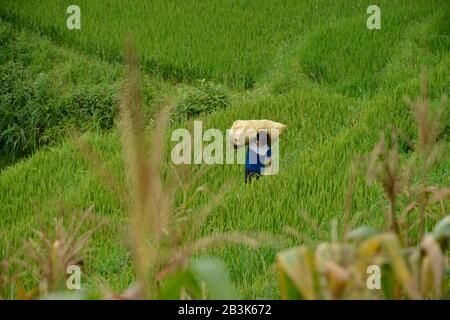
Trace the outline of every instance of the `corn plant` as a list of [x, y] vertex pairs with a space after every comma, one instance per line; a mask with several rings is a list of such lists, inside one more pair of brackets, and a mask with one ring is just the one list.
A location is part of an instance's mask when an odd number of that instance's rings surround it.
[[[278, 255], [277, 262], [279, 273], [280, 290], [282, 299], [398, 299], [406, 298], [411, 299], [439, 299], [449, 295], [449, 267], [447, 250], [450, 237], [450, 215], [441, 220], [432, 232], [426, 235], [417, 247], [402, 247], [398, 236], [391, 232], [369, 235], [368, 230], [356, 229], [349, 233], [349, 241], [345, 243], [320, 243], [314, 251], [304, 245], [284, 252]], [[374, 266], [380, 270], [380, 284], [379, 289], [371, 287], [369, 273]]]

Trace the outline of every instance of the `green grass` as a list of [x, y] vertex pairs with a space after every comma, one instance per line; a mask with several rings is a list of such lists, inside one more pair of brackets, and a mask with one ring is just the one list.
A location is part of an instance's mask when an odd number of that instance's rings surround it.
[[[419, 75], [422, 64], [429, 70], [430, 96], [434, 108], [442, 94], [448, 94], [450, 62], [449, 29], [445, 27], [449, 5], [444, 1], [419, 2], [399, 1], [382, 2], [382, 31], [368, 31], [365, 25], [367, 2], [313, 2], [285, 1], [282, 6], [271, 1], [257, 3], [237, 1], [207, 3], [203, 1], [176, 3], [156, 2], [143, 11], [144, 1], [116, 2], [104, 7], [89, 1], [79, 1], [82, 12], [82, 32], [69, 32], [64, 25], [65, 1], [49, 1], [43, 4], [0, 1], [0, 15], [15, 25], [39, 32], [66, 49], [47, 43], [52, 50], [77, 51], [69, 56], [77, 57], [91, 54], [107, 61], [89, 58], [89, 64], [71, 61], [59, 64], [47, 63], [55, 74], [78, 65], [70, 79], [95, 79], [107, 70], [123, 67], [108, 64], [121, 61], [120, 49], [123, 33], [132, 28], [144, 71], [187, 82], [204, 77], [221, 82], [235, 89], [256, 86], [252, 91], [237, 91], [228, 107], [197, 117], [204, 121], [203, 127], [225, 130], [237, 119], [266, 118], [287, 124], [289, 128], [281, 140], [281, 173], [250, 186], [243, 185], [243, 166], [212, 166], [190, 191], [203, 184], [215, 192], [228, 180], [233, 184], [231, 190], [210, 216], [202, 232], [206, 234], [224, 231], [265, 232], [275, 235], [276, 241], [265, 244], [257, 250], [238, 245], [210, 250], [206, 254], [218, 256], [225, 261], [244, 298], [277, 298], [276, 276], [272, 266], [276, 252], [297, 243], [281, 231], [286, 224], [294, 227], [307, 236], [319, 241], [319, 236], [297, 213], [303, 209], [319, 221], [325, 235], [329, 236], [331, 220], [342, 215], [351, 162], [354, 158], [371, 150], [381, 132], [388, 132], [394, 125], [412, 139], [416, 139], [414, 121], [402, 98], [406, 94], [414, 98], [419, 94]], [[109, 217], [112, 221], [94, 237], [91, 254], [85, 262], [88, 285], [93, 286], [105, 278], [114, 289], [122, 290], [131, 284], [133, 277], [132, 263], [124, 239], [124, 209], [116, 195], [112, 194], [83, 160], [70, 140], [64, 140], [0, 172], [0, 204], [2, 216], [0, 228], [5, 240], [15, 249], [37, 224], [36, 202], [41, 209], [44, 221], [48, 225], [58, 213], [59, 204], [63, 202], [67, 212], [83, 210], [94, 203], [97, 214]], [[362, 176], [357, 178], [352, 209], [363, 213], [361, 222], [379, 226], [383, 221], [379, 187], [367, 187]], [[123, 182], [123, 167], [118, 136], [114, 128], [108, 132], [91, 131], [89, 139], [118, 178]], [[450, 186], [449, 157], [433, 171], [432, 179], [434, 183]], [[156, 101], [168, 91], [178, 89], [161, 83], [153, 92]], [[35, 70], [46, 64], [41, 57], [28, 64], [26, 70]], [[209, 198], [202, 194], [192, 205], [192, 209], [200, 208]], [[411, 150], [401, 143], [401, 156], [407, 158]], [[26, 285], [30, 286], [37, 281], [28, 275]], [[41, 43], [41, 37], [34, 36], [30, 43]], [[448, 127], [443, 139], [449, 142], [450, 132]], [[145, 105], [156, 105], [155, 100], [149, 99]]]
[[[204, 77], [241, 88], [251, 88], [271, 67], [274, 60], [292, 49], [292, 45], [298, 43], [300, 47], [301, 63], [305, 65], [305, 72], [320, 81], [335, 82], [343, 76], [350, 76], [356, 79], [338, 85], [344, 90], [359, 91], [369, 88], [373, 76], [365, 77], [363, 83], [358, 85], [357, 81], [361, 79], [363, 70], [367, 71], [366, 75], [380, 70], [389, 57], [394, 45], [409, 26], [417, 23], [432, 13], [446, 12], [438, 8], [445, 5], [445, 1], [416, 2], [400, 1], [382, 1], [383, 29], [375, 33], [365, 28], [367, 16], [365, 10], [371, 1], [305, 1], [287, 0], [280, 3], [271, 1], [196, 1], [183, 2], [171, 1], [103, 1], [101, 5], [92, 1], [82, 0], [77, 2], [81, 10], [81, 31], [71, 31], [66, 28], [66, 8], [72, 3], [67, 0], [50, 0], [45, 2], [13, 1], [1, 0], [0, 13], [12, 21], [49, 35], [60, 43], [95, 54], [111, 61], [122, 61], [121, 49], [124, 35], [130, 32], [134, 36], [145, 70], [178, 80], [192, 80]], [[345, 74], [340, 73], [345, 67]]]

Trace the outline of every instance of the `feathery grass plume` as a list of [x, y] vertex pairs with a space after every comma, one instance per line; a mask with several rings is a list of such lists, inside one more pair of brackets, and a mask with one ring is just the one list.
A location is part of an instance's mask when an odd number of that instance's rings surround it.
[[387, 219], [390, 229], [399, 236], [400, 241], [403, 241], [403, 237], [396, 212], [397, 197], [401, 190], [401, 186], [398, 177], [399, 163], [398, 142], [396, 134], [392, 134], [392, 147], [388, 148], [383, 134], [381, 136], [379, 142], [372, 151], [369, 160], [369, 164], [367, 172], [367, 177], [369, 184], [372, 184], [375, 180], [380, 181], [388, 201]]
[[440, 106], [433, 111], [430, 107], [427, 70], [423, 67], [421, 74], [421, 95], [413, 102], [410, 97], [406, 96], [403, 98], [412, 111], [416, 124], [418, 132], [418, 145], [417, 150], [421, 153], [423, 157], [428, 158], [429, 154], [436, 145], [446, 125], [445, 121], [448, 120], [445, 110], [446, 112], [447, 95], [442, 95]]
[[152, 161], [148, 161], [148, 146], [146, 141], [141, 104], [138, 60], [135, 53], [132, 41], [129, 37], [125, 43], [125, 56], [127, 67], [126, 79], [122, 89], [119, 113], [122, 144], [127, 182], [127, 192], [129, 210], [130, 228], [129, 232], [135, 265], [137, 281], [142, 291], [139, 296], [144, 297], [149, 295], [151, 290], [148, 286], [150, 281], [149, 276], [154, 273], [150, 269], [156, 262], [161, 230], [167, 227], [167, 218], [162, 215], [167, 214], [167, 210], [160, 211], [163, 205], [170, 205], [170, 199], [162, 199], [160, 175], [155, 173], [155, 166], [159, 167], [163, 151], [154, 147]]
[[104, 220], [96, 221], [95, 225], [82, 232], [82, 228], [89, 224], [93, 219], [93, 205], [80, 215], [76, 214], [72, 216], [69, 223], [65, 228], [63, 217], [54, 218], [52, 230], [34, 230], [37, 239], [30, 238], [25, 240], [23, 249], [24, 255], [21, 259], [20, 263], [23, 268], [31, 268], [32, 272], [36, 278], [40, 280], [38, 287], [26, 292], [21, 286], [20, 281], [16, 281], [16, 286], [18, 290], [19, 298], [26, 299], [42, 297], [50, 293], [62, 291], [66, 290], [66, 270], [68, 266], [73, 265], [81, 266], [84, 264], [83, 257], [90, 241], [94, 233], [105, 224]]
[[[129, 236], [136, 274], [136, 283], [122, 294], [111, 294], [110, 297], [116, 299], [133, 299], [156, 298], [160, 296], [161, 283], [165, 277], [185, 268], [190, 256], [207, 247], [229, 242], [256, 245], [256, 241], [247, 236], [238, 234], [218, 234], [197, 238], [202, 226], [215, 205], [221, 201], [229, 188], [224, 187], [220, 193], [213, 196], [212, 201], [190, 220], [185, 216], [196, 193], [206, 190], [200, 186], [192, 196], [187, 196], [188, 184], [182, 181], [182, 168], [170, 167], [168, 174], [163, 177], [164, 170], [165, 136], [169, 120], [169, 107], [163, 108], [155, 120], [155, 125], [151, 134], [151, 141], [147, 140], [140, 95], [139, 72], [138, 61], [132, 40], [129, 36], [125, 42], [124, 52], [127, 68], [126, 76], [121, 94], [119, 114], [123, 156], [125, 164], [125, 173], [127, 182], [124, 194], [129, 216]], [[180, 188], [183, 193], [183, 200], [179, 207], [175, 206], [176, 193]], [[102, 167], [96, 160], [92, 165]], [[185, 295], [187, 294], [185, 288], [181, 288]], [[224, 276], [217, 273], [218, 277]], [[188, 237], [187, 232], [192, 236]]]
[[[430, 171], [442, 156], [445, 143], [441, 138], [448, 121], [447, 96], [443, 95], [439, 106], [434, 110], [430, 109], [430, 104], [428, 90], [428, 79], [426, 69], [423, 69], [421, 75], [421, 95], [414, 102], [408, 97], [404, 98], [413, 113], [418, 132], [417, 159], [419, 165], [413, 174], [419, 177], [419, 182], [418, 187], [410, 187], [409, 191], [414, 198], [405, 211], [405, 215], [409, 215], [413, 210], [418, 209], [419, 215], [419, 224], [418, 228], [419, 236], [425, 235], [425, 232], [427, 215], [426, 208], [434, 194], [444, 194], [442, 189], [429, 185], [429, 179]], [[440, 218], [446, 213], [441, 209], [442, 214]], [[441, 208], [444, 203], [441, 201]]]

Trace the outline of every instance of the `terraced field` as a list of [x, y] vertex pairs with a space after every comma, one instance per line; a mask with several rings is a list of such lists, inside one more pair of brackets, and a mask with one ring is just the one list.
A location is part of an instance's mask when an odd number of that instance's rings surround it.
[[[450, 60], [450, 29], [447, 22], [450, 9], [449, 1], [382, 1], [382, 30], [366, 29], [368, 1], [151, 1], [80, 1], [82, 28], [76, 31], [67, 31], [65, 10], [70, 1], [51, 1], [37, 2], [0, 0], [0, 61], [2, 73], [0, 85], [0, 117], [0, 136], [3, 168], [0, 172], [0, 213], [1, 259], [7, 247], [18, 248], [40, 223], [50, 225], [64, 203], [64, 212], [82, 211], [94, 203], [96, 213], [108, 218], [109, 223], [95, 234], [85, 265], [88, 285], [95, 288], [105, 279], [114, 290], [125, 290], [134, 280], [133, 265], [125, 235], [126, 216], [124, 206], [83, 159], [69, 134], [73, 130], [82, 130], [120, 181], [124, 184], [123, 163], [115, 119], [118, 93], [124, 70], [122, 48], [124, 34], [131, 33], [135, 41], [143, 73], [143, 92], [146, 115], [150, 124], [156, 111], [168, 100], [176, 104], [201, 87], [197, 80], [206, 79], [225, 92], [230, 102], [226, 107], [196, 117], [202, 120], [204, 129], [215, 128], [225, 131], [237, 119], [272, 119], [290, 126], [281, 140], [281, 173], [249, 186], [243, 184], [243, 166], [213, 165], [188, 188], [191, 195], [202, 185], [217, 194], [225, 182], [231, 183], [231, 189], [214, 209], [198, 236], [233, 231], [252, 234], [265, 233], [270, 239], [256, 249], [237, 244], [207, 250], [203, 254], [219, 257], [228, 267], [242, 298], [279, 298], [273, 266], [275, 253], [299, 243], [283, 230], [286, 225], [296, 228], [304, 237], [319, 241], [331, 237], [333, 220], [342, 217], [352, 160], [372, 150], [381, 132], [389, 133], [394, 126], [406, 137], [400, 143], [401, 158], [407, 159], [413, 150], [404, 141], [417, 139], [414, 120], [402, 97], [417, 97], [420, 90], [419, 74], [424, 65], [428, 71], [431, 105], [436, 108], [442, 95], [448, 95]], [[361, 212], [360, 222], [382, 227], [384, 202], [379, 202], [381, 187], [366, 185], [364, 175], [359, 174], [353, 187], [352, 212]], [[432, 183], [450, 186], [450, 160], [448, 156], [433, 170]], [[199, 194], [190, 205], [191, 216], [209, 201], [207, 194]], [[321, 235], [300, 215], [301, 210], [308, 212], [321, 226]], [[26, 272], [24, 286], [33, 287], [38, 279]], [[447, 126], [442, 139], [450, 141], [450, 115], [446, 113]], [[174, 121], [169, 131], [189, 123]], [[24, 115], [12, 117], [9, 109]], [[194, 166], [192, 174], [203, 170]], [[29, 131], [38, 135], [31, 140]]]

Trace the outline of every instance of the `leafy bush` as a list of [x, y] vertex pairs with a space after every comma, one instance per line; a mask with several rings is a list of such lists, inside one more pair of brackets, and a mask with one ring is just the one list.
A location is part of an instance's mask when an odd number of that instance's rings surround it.
[[218, 86], [211, 82], [207, 82], [204, 80], [199, 80], [199, 86], [189, 91], [184, 95], [182, 100], [176, 107], [175, 112], [176, 110], [175, 119], [185, 119], [197, 116], [202, 113], [210, 113], [215, 110], [227, 107], [230, 103], [229, 98], [226, 92], [222, 87]]
[[0, 66], [0, 153], [13, 159], [17, 159], [29, 155], [41, 146], [58, 140], [68, 129], [73, 127], [83, 130], [92, 128], [101, 129], [108, 129], [113, 126], [116, 113], [114, 101], [115, 89], [109, 86], [93, 87], [88, 88], [76, 87], [66, 96], [61, 96], [54, 90], [52, 81], [47, 74], [39, 73], [33, 81], [34, 75], [20, 63], [10, 62]]
[[0, 97], [0, 168], [12, 163], [23, 157], [28, 156], [42, 146], [59, 141], [72, 129], [85, 131], [92, 129], [107, 130], [113, 126], [116, 114], [115, 97], [117, 90], [116, 84], [120, 78], [121, 69], [110, 65], [97, 62], [93, 63], [83, 57], [69, 54], [63, 49], [57, 47], [45, 40], [31, 36], [23, 31], [18, 31], [0, 19]]
[[87, 129], [91, 127], [95, 127], [99, 129], [109, 129], [113, 127], [115, 118], [117, 113], [117, 109], [115, 105], [115, 91], [108, 87], [99, 86], [101, 87], [96, 87], [76, 88], [71, 94], [68, 99], [68, 104], [65, 105], [67, 114], [66, 116], [68, 121], [80, 128]]
[[48, 92], [43, 89], [45, 80], [44, 78], [38, 78], [35, 84], [31, 81], [32, 74], [20, 64], [11, 62], [4, 65], [0, 66], [0, 144], [1, 152], [16, 157], [27, 155], [35, 149], [39, 143], [39, 137], [47, 127], [51, 126], [53, 117], [50, 111], [52, 105], [48, 103], [49, 99]]

